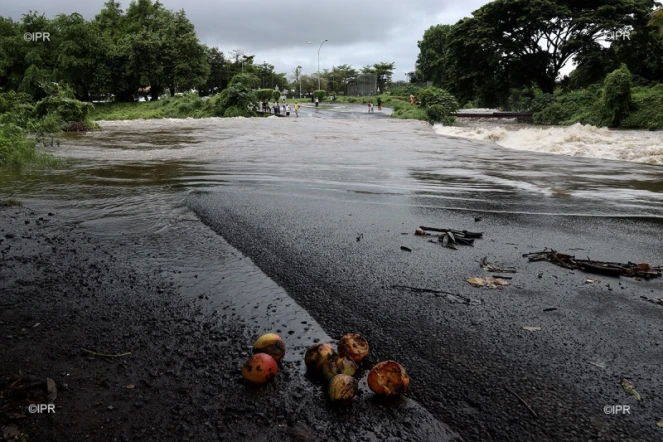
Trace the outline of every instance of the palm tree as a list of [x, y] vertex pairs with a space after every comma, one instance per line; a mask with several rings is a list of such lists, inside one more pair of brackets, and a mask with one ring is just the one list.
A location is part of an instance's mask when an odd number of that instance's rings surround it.
[[659, 8], [651, 13], [651, 19], [649, 23], [648, 22], [649, 26], [653, 26], [658, 27], [660, 32], [663, 33], [663, 8]]

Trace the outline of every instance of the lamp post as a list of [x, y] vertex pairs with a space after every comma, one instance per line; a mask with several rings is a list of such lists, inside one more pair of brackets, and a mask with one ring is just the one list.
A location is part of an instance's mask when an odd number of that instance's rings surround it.
[[[318, 89], [319, 91], [321, 87], [320, 78], [320, 68], [319, 59], [320, 51], [322, 47], [323, 44], [329, 40], [327, 39], [325, 39], [321, 44], [318, 51], [318, 87], [319, 85]], [[311, 42], [308, 43], [311, 44]]]
[[301, 71], [302, 67], [301, 66], [297, 66], [297, 75], [299, 80], [300, 86], [300, 100], [302, 97], [302, 88], [301, 75]]

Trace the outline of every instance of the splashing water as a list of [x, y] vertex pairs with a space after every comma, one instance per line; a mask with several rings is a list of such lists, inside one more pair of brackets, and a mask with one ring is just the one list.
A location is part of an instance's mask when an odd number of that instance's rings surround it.
[[484, 120], [463, 126], [434, 126], [437, 134], [493, 142], [506, 148], [581, 157], [629, 161], [658, 165], [663, 165], [663, 138], [660, 133], [643, 131], [618, 131], [586, 125], [576, 124], [565, 127], [535, 127], [527, 125], [497, 124]]

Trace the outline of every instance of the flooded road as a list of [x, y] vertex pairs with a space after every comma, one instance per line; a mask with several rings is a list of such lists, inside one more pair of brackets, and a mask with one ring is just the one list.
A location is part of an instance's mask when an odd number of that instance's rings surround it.
[[[584, 285], [587, 275], [560, 269], [546, 263], [529, 264], [519, 255], [551, 247], [609, 261], [663, 262], [663, 167], [633, 162], [567, 156], [505, 148], [489, 142], [442, 135], [425, 123], [359, 116], [324, 118], [324, 109], [292, 118], [177, 120], [104, 122], [100, 132], [64, 136], [52, 152], [72, 160], [72, 168], [43, 175], [0, 178], [0, 192], [14, 195], [30, 206], [57, 206], [59, 213], [92, 233], [136, 245], [190, 297], [206, 297], [220, 313], [292, 336], [301, 350], [315, 339], [328, 339], [352, 330], [368, 335], [377, 356], [404, 361], [413, 378], [413, 395], [435, 416], [459, 429], [466, 438], [553, 440], [629, 434], [644, 441], [655, 434], [656, 411], [663, 403], [659, 374], [663, 357], [662, 308], [643, 299], [662, 295], [662, 282], [607, 279], [597, 286]], [[419, 224], [485, 231], [487, 237], [474, 248], [451, 251], [410, 235]], [[475, 261], [485, 256], [519, 268], [511, 287], [493, 292], [471, 288], [463, 279], [484, 274]], [[622, 376], [631, 378], [652, 407], [639, 409], [635, 417], [605, 417], [603, 405], [635, 402], [618, 387]], [[393, 289], [394, 284], [452, 291], [477, 302], [470, 305]], [[504, 394], [504, 385], [512, 385], [544, 417], [536, 421], [514, 397]], [[523, 332], [522, 326], [542, 326], [542, 333]], [[409, 246], [414, 253], [402, 253], [400, 246]]]

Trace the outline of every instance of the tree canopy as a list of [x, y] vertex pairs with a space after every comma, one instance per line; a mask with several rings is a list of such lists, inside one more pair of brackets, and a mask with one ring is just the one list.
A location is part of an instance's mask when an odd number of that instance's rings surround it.
[[472, 16], [461, 20], [453, 26], [440, 25], [429, 28], [420, 42], [415, 76], [429, 80], [455, 93], [463, 102], [476, 97], [489, 106], [503, 101], [510, 88], [535, 85], [543, 92], [551, 93], [555, 89], [561, 69], [573, 59], [586, 57], [602, 48], [598, 41], [614, 39], [614, 32], [618, 30], [631, 30], [643, 26], [643, 17], [650, 13], [654, 5], [653, 0], [599, 0], [583, 1], [561, 0], [495, 0], [473, 12]]

